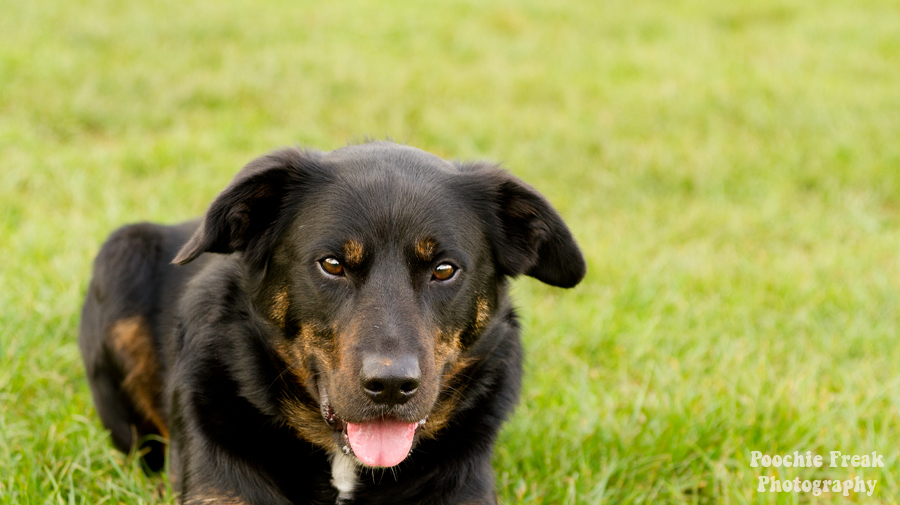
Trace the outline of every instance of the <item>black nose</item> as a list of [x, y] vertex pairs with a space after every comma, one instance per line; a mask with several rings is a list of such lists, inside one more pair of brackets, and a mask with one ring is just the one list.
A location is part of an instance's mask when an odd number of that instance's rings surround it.
[[420, 370], [417, 358], [412, 355], [405, 355], [388, 357], [380, 355], [369, 355], [364, 358], [360, 374], [360, 381], [365, 392], [373, 401], [383, 404], [403, 404], [414, 396], [419, 386], [420, 376]]

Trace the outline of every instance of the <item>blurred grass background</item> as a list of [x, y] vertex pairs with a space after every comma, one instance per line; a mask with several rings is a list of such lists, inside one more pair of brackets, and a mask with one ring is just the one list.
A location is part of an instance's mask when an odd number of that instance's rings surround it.
[[[106, 235], [121, 224], [141, 220], [176, 222], [199, 214], [244, 163], [274, 147], [296, 144], [330, 150], [362, 136], [390, 137], [448, 158], [496, 159], [546, 194], [569, 222], [589, 259], [589, 276], [573, 291], [560, 291], [524, 278], [514, 290], [524, 319], [528, 364], [522, 404], [497, 446], [495, 464], [500, 499], [507, 503], [808, 503], [810, 495], [756, 493], [757, 476], [878, 479], [875, 495], [850, 497], [850, 502], [898, 503], [900, 407], [900, 4], [889, 0], [587, 1], [301, 2], [96, 0], [28, 2], [0, 1], [0, 494], [1, 503], [169, 503], [172, 496], [155, 494], [163, 479], [143, 477], [136, 464], [113, 451], [93, 409], [76, 344], [78, 315], [93, 256]], [[799, 451], [885, 454], [886, 468], [759, 469], [749, 467], [750, 450], [779, 455]], [[829, 493], [815, 500], [825, 503], [846, 501]]]

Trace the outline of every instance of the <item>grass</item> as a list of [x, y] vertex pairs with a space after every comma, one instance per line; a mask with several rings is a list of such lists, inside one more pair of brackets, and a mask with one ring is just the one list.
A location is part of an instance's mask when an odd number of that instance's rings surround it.
[[[273, 147], [297, 143], [330, 150], [362, 136], [394, 138], [447, 157], [496, 159], [544, 192], [568, 220], [589, 259], [589, 276], [576, 290], [560, 291], [523, 278], [514, 291], [523, 314], [528, 361], [521, 407], [503, 432], [494, 460], [500, 497], [506, 503], [844, 503], [843, 496], [756, 492], [757, 476], [777, 474], [783, 479], [878, 479], [873, 497], [851, 494], [851, 502], [897, 504], [900, 420], [900, 68], [900, 6], [887, 0], [637, 1], [342, 2], [338, 3], [84, 0], [77, 2], [4, 2], [0, 19], [0, 392], [0, 503], [169, 503], [172, 495], [156, 492], [164, 479], [144, 476], [136, 464], [113, 451], [94, 411], [75, 342], [80, 304], [98, 246], [111, 229], [136, 220], [175, 222], [199, 214], [242, 164]], [[800, 451], [884, 454], [885, 468], [762, 469], [749, 467], [751, 449], [774, 455]]]

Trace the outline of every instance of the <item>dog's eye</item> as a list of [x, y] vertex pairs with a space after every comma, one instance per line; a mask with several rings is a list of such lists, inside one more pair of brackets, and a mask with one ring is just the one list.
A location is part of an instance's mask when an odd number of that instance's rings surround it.
[[433, 272], [433, 279], [440, 281], [446, 281], [452, 278], [456, 273], [456, 268], [452, 265], [448, 263], [442, 263], [435, 268]]
[[320, 261], [320, 265], [325, 272], [331, 275], [338, 276], [344, 276], [344, 268], [340, 261], [333, 257], [328, 257]]

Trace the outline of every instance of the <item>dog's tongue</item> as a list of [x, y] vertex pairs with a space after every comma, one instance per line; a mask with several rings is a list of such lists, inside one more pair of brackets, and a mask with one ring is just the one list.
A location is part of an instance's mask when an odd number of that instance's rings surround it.
[[360, 423], [347, 423], [347, 433], [353, 453], [366, 465], [381, 467], [391, 467], [397, 465], [405, 459], [411, 448], [417, 424], [384, 419]]

